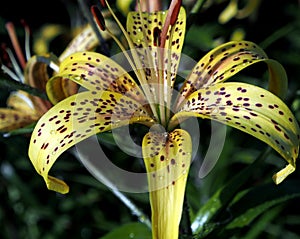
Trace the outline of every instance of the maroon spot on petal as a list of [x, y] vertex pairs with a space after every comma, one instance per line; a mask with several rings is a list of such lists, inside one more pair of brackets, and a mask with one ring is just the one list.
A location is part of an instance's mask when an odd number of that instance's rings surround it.
[[274, 126], [277, 131], [281, 132], [282, 130], [276, 125]]

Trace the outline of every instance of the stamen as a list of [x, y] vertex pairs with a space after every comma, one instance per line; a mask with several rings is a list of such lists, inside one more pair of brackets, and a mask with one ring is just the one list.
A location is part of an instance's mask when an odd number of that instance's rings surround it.
[[106, 3], [105, 0], [100, 0], [100, 2], [102, 6], [102, 7], [106, 7]]
[[180, 10], [181, 4], [181, 0], [172, 0], [172, 1], [169, 8], [168, 13], [166, 18], [165, 23], [162, 30], [161, 37], [161, 43], [160, 47], [164, 48], [168, 31], [169, 30], [169, 26], [173, 26], [176, 22]]
[[105, 25], [105, 21], [103, 16], [101, 12], [98, 7], [99, 6], [94, 5], [92, 6], [91, 7], [91, 11], [97, 24], [102, 31], [105, 31], [106, 27]]
[[1, 70], [5, 73], [9, 75], [13, 80], [20, 82], [20, 80], [18, 76], [6, 66], [2, 64], [1, 66]]
[[[7, 53], [12, 64], [14, 70], [16, 74], [15, 73], [16, 77], [17, 75], [17, 81], [24, 83], [24, 78], [23, 73], [17, 62], [17, 61], [11, 50], [9, 48], [5, 48], [6, 53]], [[16, 80], [15, 78], [12, 79], [15, 79]]]
[[87, 5], [86, 1], [82, 0], [78, 0], [79, 4], [84, 15], [88, 21], [97, 37], [99, 40], [99, 41], [101, 44], [102, 49], [105, 54], [109, 56], [109, 50], [104, 39], [103, 38], [96, 24], [95, 23], [93, 16], [92, 17], [90, 13], [90, 9]]
[[[149, 100], [150, 102], [154, 102], [153, 100], [153, 96], [149, 89], [145, 73], [143, 67], [136, 50], [134, 45], [129, 35], [122, 25], [121, 23], [116, 16], [107, 1], [108, 0], [105, 0], [106, 5], [108, 8], [114, 19], [122, 32], [126, 39], [132, 54], [134, 63], [132, 61], [128, 54], [118, 39], [114, 36], [111, 33], [108, 29], [106, 29], [111, 36], [116, 42], [120, 47], [124, 54], [128, 60], [137, 77], [146, 96]], [[157, 111], [156, 113], [155, 105], [151, 104], [150, 105], [151, 109], [155, 117], [158, 118]]]
[[176, 23], [176, 19], [177, 20], [181, 5], [182, 1], [181, 0], [177, 0], [176, 4], [175, 2], [173, 6], [172, 3], [170, 7], [171, 9], [169, 10], [173, 11], [171, 13], [170, 25], [172, 26]]
[[24, 26], [25, 34], [25, 54], [27, 62], [31, 57], [30, 48], [30, 29], [26, 22], [24, 21], [26, 20], [21, 20], [22, 25]]
[[55, 63], [58, 62], [54, 55], [50, 54], [48, 57], [44, 56], [37, 56], [37, 62], [42, 62], [49, 66], [50, 68], [56, 72], [59, 72], [59, 65]]
[[21, 50], [21, 49], [17, 36], [14, 26], [12, 22], [9, 22], [5, 25], [9, 35], [11, 41], [18, 59], [22, 68], [24, 69], [26, 65], [26, 62], [23, 54]]

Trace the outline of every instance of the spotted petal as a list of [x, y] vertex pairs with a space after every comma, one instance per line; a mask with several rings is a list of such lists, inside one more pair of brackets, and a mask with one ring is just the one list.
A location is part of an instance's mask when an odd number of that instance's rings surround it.
[[13, 109], [4, 108], [0, 108], [0, 132], [5, 132], [23, 127], [35, 121], [37, 119], [33, 117], [33, 116], [17, 110]]
[[37, 172], [42, 175], [49, 189], [62, 193], [68, 193], [68, 186], [60, 180], [52, 177], [47, 174], [58, 157], [65, 151], [77, 143], [97, 133], [109, 130], [113, 127], [117, 127], [134, 122], [147, 124], [151, 124], [152, 120], [147, 114], [141, 105], [136, 101], [118, 93], [106, 91], [99, 92], [91, 91], [85, 91], [69, 97], [59, 103], [50, 109], [38, 122], [32, 134], [29, 149], [29, 157]]
[[8, 108], [0, 108], [0, 131], [5, 132], [23, 127], [35, 121], [39, 118], [39, 113], [36, 111], [35, 106], [31, 100], [30, 96], [27, 92], [21, 91], [17, 91], [11, 93], [7, 101]]
[[266, 143], [276, 150], [290, 165], [283, 171], [274, 177], [276, 183], [280, 183], [288, 174], [295, 169], [295, 165], [299, 150], [299, 136], [300, 132], [298, 124], [295, 118], [289, 109], [280, 98], [266, 90], [259, 87], [243, 83], [220, 83], [203, 89], [201, 89], [188, 96], [179, 113], [175, 115], [170, 124], [174, 124], [177, 120], [181, 121], [186, 117], [191, 115], [216, 120], [250, 134]]
[[153, 238], [157, 239], [161, 238], [176, 239], [178, 238], [178, 230], [182, 212], [182, 208], [185, 189], [191, 158], [192, 147], [190, 135], [185, 130], [177, 129], [169, 133], [150, 132], [144, 136], [143, 143], [143, 156], [148, 176], [148, 182], [150, 194], [150, 200], [152, 211], [152, 226]]
[[[48, 72], [47, 74], [47, 69], [51, 63], [57, 63], [57, 58], [53, 55], [49, 54], [45, 54], [45, 55], [31, 57], [26, 64], [26, 66], [24, 72], [25, 83], [44, 92], [45, 92], [46, 88], [46, 84], [49, 79]], [[30, 95], [28, 94], [27, 96], [34, 106], [37, 115], [41, 116], [43, 114], [52, 106], [50, 102], [49, 101], [36, 96]], [[70, 84], [68, 88], [69, 92], [75, 92], [71, 90], [73, 90], [75, 86], [73, 86], [73, 88]]]
[[[176, 21], [174, 25], [167, 26], [167, 33], [164, 40], [162, 34], [164, 29], [164, 25], [168, 24], [166, 20], [169, 11], [155, 12], [150, 13], [148, 12], [129, 12], [127, 19], [127, 30], [133, 43], [137, 49], [142, 65], [146, 72], [146, 77], [149, 83], [160, 83], [156, 80], [161, 77], [170, 88], [173, 88], [179, 62], [184, 39], [186, 22], [186, 14], [184, 8], [181, 7]], [[159, 56], [163, 53], [163, 58]], [[163, 67], [167, 64], [168, 68]]]
[[93, 52], [79, 52], [71, 55], [61, 62], [60, 71], [57, 75], [49, 80], [47, 84], [47, 93], [51, 102], [56, 103], [63, 99], [60, 95], [65, 95], [61, 92], [64, 90], [62, 86], [64, 80], [68, 79], [80, 85], [86, 89], [93, 91], [108, 90], [124, 94], [144, 104], [146, 103], [143, 93], [129, 74], [121, 66], [111, 59], [103, 55]]
[[223, 82], [238, 72], [255, 63], [262, 62], [267, 63], [270, 75], [269, 86], [269, 90], [282, 98], [284, 97], [287, 91], [287, 77], [284, 69], [281, 64], [273, 60], [269, 59], [265, 53], [260, 47], [253, 43], [248, 41], [233, 41], [221, 45], [208, 52], [194, 67], [184, 83], [180, 91], [181, 92], [181, 96], [178, 101], [178, 105], [183, 101], [185, 97], [197, 90], [212, 85]]

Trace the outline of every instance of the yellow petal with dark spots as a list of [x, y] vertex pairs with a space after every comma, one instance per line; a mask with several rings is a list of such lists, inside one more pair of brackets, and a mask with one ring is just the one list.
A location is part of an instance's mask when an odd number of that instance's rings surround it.
[[[159, 83], [157, 78], [160, 78], [162, 83], [171, 87], [172, 89], [175, 81], [185, 34], [186, 22], [186, 14], [185, 9], [181, 7], [176, 21], [174, 25], [166, 26], [167, 30], [163, 40], [162, 38], [162, 34], [168, 11], [152, 12], [130, 12], [127, 17], [127, 30], [129, 35], [135, 46], [145, 71], [148, 83]], [[160, 42], [164, 40], [164, 43]]]
[[255, 63], [264, 62], [267, 64], [269, 71], [269, 90], [283, 99], [287, 91], [287, 78], [286, 73], [281, 64], [276, 61], [269, 59], [264, 51], [259, 46], [252, 42], [246, 41], [230, 41], [232, 42], [225, 43], [215, 48], [206, 54], [194, 67], [181, 88], [181, 94], [177, 104], [178, 105], [189, 95], [195, 91], [202, 88], [224, 82], [226, 80], [233, 76], [240, 71]]
[[69, 97], [52, 107], [38, 122], [32, 134], [29, 149], [29, 157], [37, 172], [42, 175], [49, 189], [64, 193], [68, 191], [64, 183], [47, 175], [50, 169], [60, 155], [74, 145], [95, 134], [109, 130], [113, 128], [132, 123], [151, 124], [152, 120], [147, 114], [141, 105], [136, 101], [118, 93], [106, 91], [99, 92], [91, 91], [85, 91]]
[[67, 79], [72, 81], [91, 91], [95, 91], [108, 90], [124, 94], [142, 103], [146, 103], [146, 101], [143, 93], [129, 74], [121, 66], [111, 59], [103, 55], [93, 52], [78, 52], [67, 57], [61, 64], [59, 73], [48, 81], [47, 86], [47, 93], [50, 100], [55, 104], [62, 99], [58, 93], [62, 91], [61, 85], [63, 80]]
[[9, 131], [23, 127], [32, 123], [37, 119], [33, 117], [33, 116], [21, 111], [13, 109], [4, 108], [0, 108], [0, 132], [5, 132]]
[[181, 121], [190, 116], [197, 116], [203, 118], [215, 120], [236, 128], [253, 136], [268, 144], [280, 154], [290, 165], [289, 167], [277, 175], [279, 179], [276, 180], [277, 183], [281, 182], [296, 165], [296, 160], [299, 153], [299, 148], [300, 130], [297, 121], [288, 107], [279, 97], [264, 89], [256, 86], [244, 83], [220, 83], [203, 89], [201, 89], [188, 96], [178, 113], [174, 116], [170, 123], [176, 125], [177, 121]]
[[180, 129], [176, 129], [169, 133], [151, 131], [143, 137], [143, 157], [148, 175], [148, 179], [150, 194], [150, 200], [152, 212], [152, 225], [153, 239], [178, 239], [178, 232], [182, 211], [183, 202], [187, 178], [192, 155], [192, 147], [190, 135], [185, 131]]

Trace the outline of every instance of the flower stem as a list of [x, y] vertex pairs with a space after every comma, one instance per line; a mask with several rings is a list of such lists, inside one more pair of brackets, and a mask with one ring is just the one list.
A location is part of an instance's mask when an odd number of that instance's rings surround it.
[[48, 98], [46, 94], [38, 89], [14, 80], [7, 79], [7, 78], [1, 75], [0, 78], [0, 88], [8, 88], [12, 90], [22, 90], [32, 95], [37, 96], [45, 100], [49, 99]]

